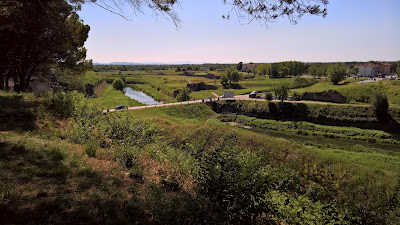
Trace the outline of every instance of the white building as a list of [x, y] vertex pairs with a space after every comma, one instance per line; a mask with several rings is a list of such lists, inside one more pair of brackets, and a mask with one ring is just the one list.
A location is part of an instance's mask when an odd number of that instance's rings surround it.
[[359, 74], [361, 74], [361, 76], [372, 77], [374, 77], [380, 75], [389, 75], [390, 73], [390, 64], [388, 63], [378, 63], [374, 64], [372, 63], [368, 63], [359, 66]]
[[359, 66], [359, 74], [361, 74], [361, 76], [369, 77], [373, 77], [378, 76], [379, 70], [379, 66], [375, 64], [368, 63]]

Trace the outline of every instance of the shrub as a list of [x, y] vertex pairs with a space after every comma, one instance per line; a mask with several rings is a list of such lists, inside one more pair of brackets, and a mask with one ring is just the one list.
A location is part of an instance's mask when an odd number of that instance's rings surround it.
[[273, 211], [275, 206], [269, 204], [264, 195], [272, 186], [270, 178], [268, 174], [262, 167], [262, 161], [257, 155], [245, 150], [241, 151], [234, 149], [235, 141], [235, 137], [221, 140], [220, 144], [214, 152], [204, 157], [201, 165], [201, 171], [200, 182], [202, 193], [207, 196], [220, 207], [224, 210], [232, 224], [244, 224], [261, 215], [264, 213], [268, 214]]
[[265, 99], [269, 101], [272, 100], [272, 96], [273, 98], [272, 93], [269, 92], [265, 94]]
[[381, 92], [377, 92], [372, 96], [371, 101], [371, 106], [376, 115], [378, 119], [379, 120], [383, 120], [388, 114], [388, 110], [389, 106], [388, 101], [386, 95]]
[[90, 140], [88, 144], [85, 147], [85, 153], [90, 157], [95, 157], [96, 155], [97, 148], [97, 144], [95, 140], [93, 139], [91, 140]]
[[152, 142], [157, 134], [158, 130], [154, 125], [140, 119], [138, 119], [124, 112], [125, 113], [121, 113], [110, 115], [104, 120], [101, 123], [101, 127], [100, 136], [105, 139], [110, 140], [109, 144], [115, 147], [119, 147], [128, 148], [135, 146], [143, 147], [144, 145]]
[[103, 114], [100, 108], [94, 103], [86, 99], [82, 99], [76, 103], [74, 110], [72, 114], [72, 124], [70, 130], [70, 138], [73, 142], [78, 143], [86, 143], [90, 140], [93, 135], [94, 130], [98, 129], [98, 123], [103, 119]]
[[189, 88], [186, 87], [186, 88], [180, 90], [178, 95], [177, 96], [177, 100], [178, 102], [187, 101], [190, 99], [190, 92]]
[[125, 85], [124, 81], [118, 78], [119, 79], [115, 79], [112, 84], [112, 85], [115, 90], [119, 90], [122, 91]]
[[83, 94], [81, 94], [76, 91], [73, 91], [68, 93], [58, 92], [56, 93], [48, 92], [43, 95], [43, 101], [45, 106], [53, 112], [53, 114], [57, 116], [62, 118], [66, 118], [71, 117], [73, 113], [78, 102], [82, 101], [84, 98]]

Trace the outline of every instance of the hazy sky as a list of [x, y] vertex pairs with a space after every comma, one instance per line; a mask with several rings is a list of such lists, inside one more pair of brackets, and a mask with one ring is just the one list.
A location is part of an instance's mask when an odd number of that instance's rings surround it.
[[88, 50], [88, 58], [100, 63], [117, 62], [155, 62], [172, 63], [189, 61], [198, 63], [209, 62], [222, 63], [253, 62], [272, 62], [292, 60], [297, 60], [305, 62], [391, 60], [400, 60], [400, 0], [330, 0], [328, 7], [328, 16], [324, 18], [316, 16], [304, 16], [297, 25], [291, 25], [288, 20], [284, 18], [270, 24], [268, 29], [258, 22], [242, 25], [233, 13], [230, 20], [225, 20], [220, 17], [231, 9], [227, 6], [223, 5], [222, 0], [181, 0], [177, 12], [182, 21], [180, 29], [176, 29], [173, 23], [161, 16], [155, 17], [149, 10], [144, 15], [139, 13], [135, 15], [132, 9], [127, 6], [125, 13], [132, 21], [128, 21], [91, 4], [85, 4], [79, 13], [85, 24], [90, 25], [91, 29], [85, 46]]

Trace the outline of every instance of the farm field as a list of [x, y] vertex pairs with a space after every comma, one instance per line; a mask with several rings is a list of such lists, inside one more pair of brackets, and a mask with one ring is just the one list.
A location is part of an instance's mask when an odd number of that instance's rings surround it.
[[[203, 98], [214, 97], [213, 92], [218, 95], [222, 95], [224, 91], [229, 91], [228, 89], [224, 89], [218, 80], [199, 77], [194, 77], [182, 75], [176, 75], [176, 71], [170, 74], [165, 71], [166, 75], [147, 74], [133, 73], [139, 71], [124, 71], [124, 74], [133, 74], [128, 76], [118, 75], [112, 75], [112, 73], [101, 73], [104, 78], [110, 80], [123, 77], [126, 81], [128, 86], [136, 90], [139, 90], [154, 98], [159, 101], [170, 102], [174, 101], [172, 97], [174, 91], [179, 90], [186, 87], [187, 84], [192, 83], [198, 83], [202, 82], [215, 87], [215, 90], [206, 90], [191, 92], [190, 97], [198, 99]], [[309, 78], [301, 78], [301, 82], [295, 82], [296, 78], [271, 79], [264, 76], [256, 76], [255, 78], [245, 79], [240, 82], [241, 88], [239, 89], [230, 89], [237, 95], [247, 94], [255, 90], [260, 92], [273, 91], [274, 86], [281, 82], [286, 82], [293, 88], [301, 87], [313, 84], [319, 81]], [[207, 73], [201, 72], [196, 72], [195, 75], [204, 75]], [[218, 76], [220, 74], [212, 72]]]
[[[241, 88], [235, 89], [230, 89], [237, 95], [249, 94], [251, 91], [266, 92], [273, 92], [273, 88], [278, 84], [283, 82], [288, 84], [290, 89], [289, 95], [301, 94], [305, 92], [320, 92], [329, 90], [333, 90], [337, 91], [347, 99], [348, 103], [357, 104], [369, 104], [372, 92], [380, 91], [386, 93], [390, 104], [396, 106], [400, 106], [400, 88], [399, 81], [382, 81], [374, 83], [361, 84], [357, 83], [367, 78], [348, 78], [336, 85], [329, 82], [326, 78], [316, 79], [310, 77], [292, 78], [270, 78], [266, 76], [254, 75], [250, 74], [251, 78], [242, 80], [240, 83]], [[180, 90], [190, 83], [198, 83], [203, 82], [208, 85], [214, 86], [215, 90], [203, 90], [190, 93], [190, 99], [197, 99], [214, 97], [213, 93], [219, 96], [229, 89], [224, 89], [218, 79], [210, 79], [203, 77], [196, 77], [181, 75], [183, 72], [176, 72], [172, 68], [167, 70], [143, 71], [122, 71], [121, 74], [114, 72], [97, 72], [110, 81], [114, 79], [123, 77], [128, 83], [127, 86], [132, 87], [133, 89], [141, 91], [159, 101], [167, 102], [175, 102], [173, 95], [174, 91]], [[209, 72], [194, 72], [195, 75], [205, 75]], [[224, 71], [211, 72], [217, 76], [225, 72]], [[166, 75], [156, 75], [162, 73]]]

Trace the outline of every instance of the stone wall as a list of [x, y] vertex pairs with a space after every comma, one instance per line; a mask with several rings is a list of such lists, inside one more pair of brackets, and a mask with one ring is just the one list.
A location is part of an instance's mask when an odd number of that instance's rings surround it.
[[329, 91], [317, 92], [304, 92], [301, 98], [303, 100], [323, 101], [326, 102], [343, 103], [346, 103], [347, 101], [345, 97], [336, 91], [332, 90], [327, 90]]
[[193, 83], [187, 84], [187, 87], [192, 91], [209, 90], [216, 90], [217, 88], [217, 87], [212, 85], [208, 85], [203, 82], [199, 82], [201, 83]]

